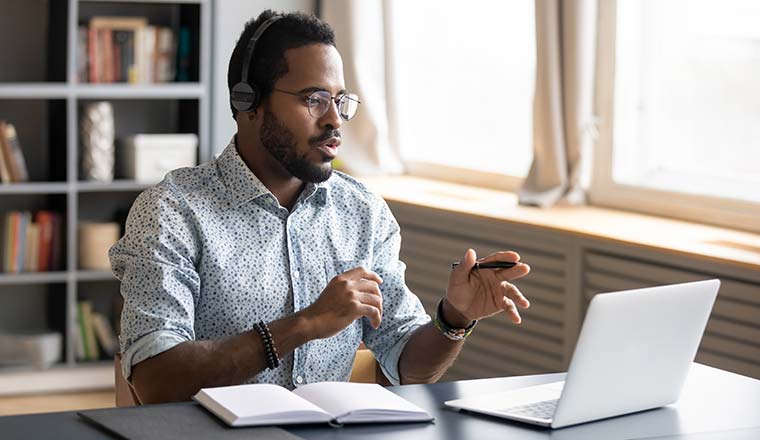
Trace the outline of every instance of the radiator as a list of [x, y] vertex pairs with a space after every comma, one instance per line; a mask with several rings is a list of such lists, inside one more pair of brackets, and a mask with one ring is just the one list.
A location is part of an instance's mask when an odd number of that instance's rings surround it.
[[438, 301], [445, 293], [452, 262], [459, 261], [468, 248], [474, 248], [480, 258], [498, 250], [518, 249], [524, 261], [529, 262], [532, 269], [530, 276], [514, 282], [531, 300], [531, 308], [521, 312], [523, 323], [515, 326], [505, 314], [481, 321], [468, 339], [462, 352], [443, 380], [452, 380], [530, 374], [561, 371], [564, 363], [563, 346], [567, 343], [563, 327], [565, 308], [565, 256], [556, 242], [513, 234], [502, 224], [492, 223], [465, 216], [450, 215], [442, 216], [428, 210], [402, 205], [391, 205], [401, 226], [402, 234], [401, 258], [407, 265], [406, 281], [411, 290], [419, 296], [429, 314], [433, 315]]
[[760, 378], [760, 287], [741, 280], [731, 279], [716, 273], [702, 272], [643, 261], [620, 256], [588, 251], [585, 256], [585, 272], [584, 310], [592, 297], [597, 293], [716, 278], [721, 278], [721, 287], [695, 360], [700, 363], [754, 377]]
[[[697, 355], [697, 362], [760, 379], [760, 276], [753, 272], [746, 279], [731, 275], [734, 271], [707, 264], [694, 264], [686, 258], [638, 249], [621, 244], [600, 243], [591, 239], [490, 219], [391, 202], [390, 207], [400, 224], [402, 237], [401, 258], [407, 265], [406, 281], [411, 290], [419, 296], [428, 313], [434, 314], [437, 301], [444, 295], [452, 262], [460, 260], [467, 248], [474, 248], [480, 257], [498, 250], [517, 250], [533, 270], [529, 276], [515, 283], [531, 301], [531, 308], [521, 312], [523, 323], [515, 326], [506, 315], [481, 321], [469, 338], [461, 354], [442, 380], [455, 380], [566, 371], [585, 311], [591, 298], [597, 293], [714, 278], [723, 280], [720, 292]], [[704, 270], [714, 266], [716, 271]]]

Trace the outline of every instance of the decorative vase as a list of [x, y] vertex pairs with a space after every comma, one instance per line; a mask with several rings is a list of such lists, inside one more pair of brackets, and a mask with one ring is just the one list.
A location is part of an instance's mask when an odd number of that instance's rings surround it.
[[82, 156], [82, 179], [104, 182], [112, 182], [114, 175], [114, 140], [115, 132], [114, 125], [113, 108], [110, 102], [93, 102], [86, 105], [83, 112], [81, 122]]

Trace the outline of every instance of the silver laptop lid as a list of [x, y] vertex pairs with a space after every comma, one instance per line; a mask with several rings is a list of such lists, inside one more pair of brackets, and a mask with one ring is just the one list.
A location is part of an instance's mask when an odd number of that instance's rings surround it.
[[698, 348], [721, 282], [715, 279], [703, 281], [595, 295], [589, 306], [567, 375], [565, 385], [551, 425], [559, 427], [667, 405], [677, 400]]

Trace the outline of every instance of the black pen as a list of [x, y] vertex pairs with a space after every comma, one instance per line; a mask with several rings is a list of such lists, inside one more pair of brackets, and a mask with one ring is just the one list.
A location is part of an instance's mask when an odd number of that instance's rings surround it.
[[[495, 262], [482, 262], [484, 263], [476, 262], [472, 269], [496, 269], [511, 268], [518, 264], [517, 262], [493, 261]], [[455, 261], [452, 265], [452, 269], [456, 268], [460, 263]]]

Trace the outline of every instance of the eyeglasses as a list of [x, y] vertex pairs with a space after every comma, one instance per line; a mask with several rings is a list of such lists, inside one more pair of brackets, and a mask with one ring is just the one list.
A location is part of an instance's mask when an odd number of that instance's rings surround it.
[[335, 102], [340, 117], [346, 121], [348, 121], [354, 117], [358, 109], [360, 102], [358, 96], [354, 94], [345, 94], [338, 96], [331, 96], [329, 92], [325, 91], [316, 91], [308, 95], [304, 95], [275, 88], [274, 90], [283, 93], [303, 98], [306, 102], [308, 106], [308, 111], [311, 116], [318, 119], [328, 112], [331, 102]]

